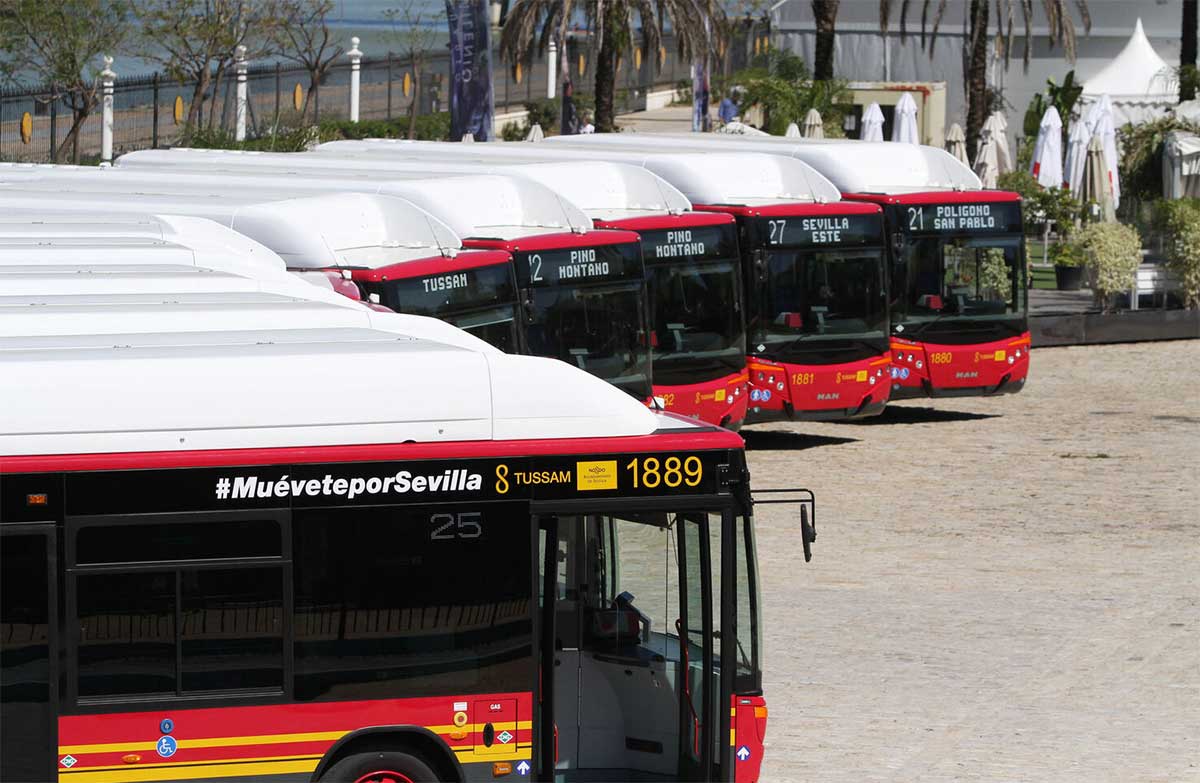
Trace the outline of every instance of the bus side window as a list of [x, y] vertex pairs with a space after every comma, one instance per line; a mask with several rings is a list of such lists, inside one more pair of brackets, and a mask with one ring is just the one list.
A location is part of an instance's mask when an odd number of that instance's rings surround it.
[[80, 700], [155, 695], [168, 698], [201, 693], [238, 691], [278, 693], [283, 691], [285, 629], [283, 589], [288, 568], [281, 513], [261, 519], [203, 515], [163, 519], [159, 517], [80, 521], [73, 542], [68, 588], [79, 632], [72, 658], [77, 676], [73, 687]]

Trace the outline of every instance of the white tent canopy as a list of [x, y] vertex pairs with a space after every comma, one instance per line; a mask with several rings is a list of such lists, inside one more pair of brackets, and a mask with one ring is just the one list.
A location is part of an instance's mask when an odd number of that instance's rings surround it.
[[1114, 125], [1119, 127], [1129, 123], [1140, 124], [1164, 115], [1178, 101], [1178, 87], [1173, 68], [1158, 55], [1146, 37], [1139, 17], [1132, 34], [1122, 51], [1097, 73], [1084, 81], [1081, 102], [1083, 108], [1099, 100], [1102, 95], [1110, 95], [1113, 105]]

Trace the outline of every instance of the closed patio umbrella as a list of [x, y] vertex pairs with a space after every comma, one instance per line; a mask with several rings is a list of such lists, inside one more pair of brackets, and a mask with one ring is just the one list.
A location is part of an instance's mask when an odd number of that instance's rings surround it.
[[1052, 106], [1046, 110], [1040, 123], [1031, 163], [1031, 173], [1044, 188], [1060, 188], [1063, 180], [1062, 161], [1062, 123], [1057, 109]]
[[967, 156], [965, 134], [961, 126], [957, 123], [953, 123], [950, 127], [946, 135], [945, 144], [945, 150], [964, 164], [969, 165], [969, 161]]
[[994, 141], [996, 148], [996, 161], [999, 175], [1014, 170], [1013, 159], [1010, 153], [1006, 132], [1007, 128], [1007, 122], [1003, 113], [998, 111], [992, 113], [985, 122], [981, 130], [981, 145], [984, 138], [990, 136]]
[[802, 136], [800, 128], [795, 122], [791, 122], [787, 127], [784, 136], [790, 138], [798, 138]]
[[883, 127], [884, 125], [884, 117], [878, 103], [871, 103], [864, 111], [862, 118], [862, 127], [860, 135], [860, 139], [864, 141], [884, 141]]
[[821, 116], [816, 109], [810, 109], [804, 119], [803, 126], [801, 130], [803, 137], [813, 139], [820, 139], [824, 138], [823, 123]]
[[920, 143], [917, 125], [917, 106], [910, 93], [903, 93], [896, 106], [891, 140], [895, 142], [915, 144]]
[[1112, 104], [1108, 95], [1102, 95], [1099, 100], [1090, 107], [1085, 118], [1090, 136], [1099, 135], [1104, 152], [1114, 207], [1120, 204], [1120, 188], [1114, 114]]
[[1107, 222], [1115, 221], [1115, 205], [1108, 172], [1102, 137], [1096, 133], [1088, 144], [1082, 187], [1079, 194], [1081, 200], [1085, 205], [1093, 203], [1097, 205], [1100, 219]]
[[544, 132], [539, 123], [533, 123], [524, 140], [530, 142], [536, 142], [544, 139]]
[[983, 189], [995, 189], [998, 184], [998, 177], [1000, 173], [999, 154], [998, 146], [995, 139], [992, 135], [985, 133], [981, 138], [973, 168], [974, 172], [980, 178]]
[[1077, 194], [1082, 187], [1084, 167], [1086, 159], [1089, 139], [1086, 123], [1082, 118], [1076, 118], [1070, 122], [1063, 176], [1063, 185], [1070, 191]]

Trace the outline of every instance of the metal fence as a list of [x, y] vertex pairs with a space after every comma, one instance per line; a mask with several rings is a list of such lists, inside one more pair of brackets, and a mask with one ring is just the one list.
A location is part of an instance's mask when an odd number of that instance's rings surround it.
[[[320, 121], [345, 118], [349, 115], [351, 62], [344, 59], [331, 67], [312, 90], [307, 70], [286, 64], [250, 65], [247, 70], [248, 104], [248, 137], [262, 136], [277, 127], [295, 127]], [[139, 149], [175, 144], [183, 130], [195, 92], [195, 83], [180, 83], [161, 74], [116, 77], [113, 89], [113, 154]], [[410, 59], [393, 55], [361, 59], [359, 120], [391, 119], [406, 116], [419, 95], [418, 115], [447, 111], [450, 62], [447, 50], [428, 52], [420, 69], [419, 86]], [[52, 149], [66, 139], [73, 120], [69, 106], [48, 86], [0, 89], [0, 161], [47, 162], [53, 159]], [[661, 69], [653, 58], [634, 51], [619, 58], [615, 101], [618, 114], [645, 109], [647, 93], [672, 88], [690, 77], [690, 64], [680, 57], [672, 40], [664, 40]], [[497, 116], [521, 110], [525, 104], [546, 97], [548, 75], [545, 60], [539, 57], [520, 66], [498, 63], [493, 76]], [[233, 133], [236, 120], [236, 78], [231, 72], [208, 89], [195, 127]], [[587, 39], [569, 41], [564, 51], [577, 92], [591, 92], [595, 52]], [[98, 105], [81, 125], [77, 147], [81, 159], [95, 159], [101, 152], [102, 115]], [[746, 46], [741, 41], [730, 46], [724, 62], [714, 65], [714, 75], [727, 71]], [[65, 150], [58, 160], [72, 161], [72, 150]]]

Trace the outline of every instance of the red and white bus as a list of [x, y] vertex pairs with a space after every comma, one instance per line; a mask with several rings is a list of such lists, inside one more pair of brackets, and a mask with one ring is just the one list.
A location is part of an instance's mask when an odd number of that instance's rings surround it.
[[877, 207], [844, 201], [829, 180], [802, 162], [761, 154], [657, 154], [653, 142], [646, 143], [650, 153], [592, 145], [481, 144], [473, 146], [371, 140], [323, 144], [315, 154], [344, 165], [389, 166], [395, 160], [454, 159], [507, 164], [522, 171], [534, 168], [530, 161], [596, 159], [637, 165], [654, 172], [682, 192], [698, 210], [733, 216], [737, 222], [742, 276], [742, 298], [732, 302], [746, 314], [749, 381], [747, 421], [837, 419], [877, 415], [890, 397], [885, 254], [882, 215]]
[[[122, 156], [117, 167], [125, 171], [221, 173], [240, 178], [248, 175], [331, 179], [390, 192], [389, 179], [491, 173], [517, 176], [540, 183], [581, 209], [598, 228], [634, 230], [640, 237], [647, 277], [651, 327], [650, 344], [654, 395], [667, 410], [735, 428], [745, 419], [747, 401], [744, 320], [741, 308], [729, 308], [728, 301], [740, 301], [740, 277], [736, 227], [732, 217], [696, 211], [679, 191], [645, 168], [598, 162], [498, 166], [454, 157], [455, 145], [435, 145], [445, 157], [425, 156], [415, 160], [334, 160], [327, 156], [184, 149], [141, 151]], [[421, 284], [401, 275], [403, 269], [354, 271], [354, 278], [369, 292], [380, 294], [383, 304], [402, 311], [420, 304]], [[397, 294], [417, 301], [396, 301]]]
[[749, 484], [741, 440], [725, 430], [651, 412], [593, 377], [557, 362], [452, 346], [365, 328], [121, 334], [119, 342], [60, 333], [48, 308], [42, 332], [6, 337], [0, 348], [0, 673], [0, 779], [82, 783], [127, 780], [465, 781], [574, 778], [756, 781], [762, 759], [766, 709], [761, 690], [759, 596]]
[[[677, 135], [654, 137], [653, 144], [701, 149], [769, 150], [806, 162], [831, 180], [847, 199], [878, 205], [883, 209], [889, 248], [893, 398], [1013, 394], [1024, 388], [1029, 369], [1031, 339], [1028, 322], [1027, 277], [1020, 198], [1016, 193], [984, 189], [972, 170], [941, 149], [920, 145], [836, 140], [806, 140], [709, 134], [702, 137]], [[605, 138], [581, 143], [621, 147], [630, 142], [608, 133]]]

